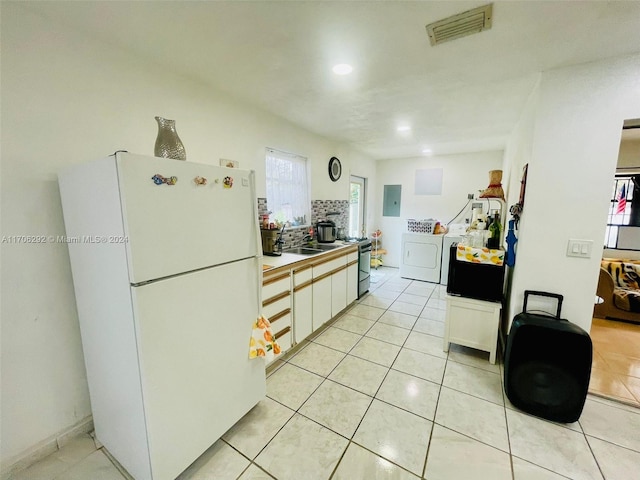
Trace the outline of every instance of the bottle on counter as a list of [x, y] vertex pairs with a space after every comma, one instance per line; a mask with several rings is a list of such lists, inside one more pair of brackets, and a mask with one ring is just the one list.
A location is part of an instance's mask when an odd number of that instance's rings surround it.
[[489, 226], [489, 236], [487, 242], [487, 247], [491, 249], [500, 249], [502, 228], [498, 212], [496, 211], [492, 222]]

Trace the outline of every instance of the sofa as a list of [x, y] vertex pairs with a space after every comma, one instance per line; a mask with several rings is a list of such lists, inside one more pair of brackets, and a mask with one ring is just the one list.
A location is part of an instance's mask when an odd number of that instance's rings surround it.
[[597, 290], [597, 302], [594, 308], [594, 316], [600, 318], [610, 318], [640, 323], [640, 261], [619, 259], [602, 258]]

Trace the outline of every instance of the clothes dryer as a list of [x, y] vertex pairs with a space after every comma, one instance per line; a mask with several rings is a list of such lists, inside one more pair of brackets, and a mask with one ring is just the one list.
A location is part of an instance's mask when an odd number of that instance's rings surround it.
[[442, 248], [444, 235], [438, 235], [414, 233], [404, 233], [402, 237], [402, 258], [400, 264], [400, 277], [431, 282], [436, 283], [440, 283], [440, 273], [442, 257]]

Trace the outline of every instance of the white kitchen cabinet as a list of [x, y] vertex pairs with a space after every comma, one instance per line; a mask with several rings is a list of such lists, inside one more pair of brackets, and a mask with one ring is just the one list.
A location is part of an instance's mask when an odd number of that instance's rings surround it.
[[271, 275], [265, 275], [263, 279], [262, 296], [262, 314], [271, 322], [271, 330], [281, 349], [282, 354], [293, 345], [292, 326], [292, 308], [291, 285], [291, 271]]
[[314, 331], [332, 318], [332, 304], [331, 300], [332, 292], [331, 274], [326, 274], [313, 280], [312, 292], [313, 294], [313, 329]]
[[337, 257], [331, 256], [327, 258], [321, 259], [313, 265], [313, 330], [318, 328], [336, 315], [346, 307], [346, 273], [347, 255], [346, 253]]
[[347, 261], [347, 256], [346, 254], [336, 258], [322, 259], [313, 265], [313, 278], [315, 279], [322, 275], [328, 273], [332, 273], [338, 270], [342, 267], [346, 265]]
[[358, 251], [350, 248], [348, 253], [331, 253], [291, 265], [291, 269], [284, 270], [285, 264], [272, 272], [265, 272], [263, 283], [263, 313], [272, 323], [272, 329], [283, 351], [301, 342], [313, 332], [335, 317], [358, 298]]
[[453, 343], [490, 352], [490, 363], [495, 364], [497, 345], [497, 339], [500, 320], [501, 303], [485, 301], [462, 297], [448, 295], [446, 299], [447, 307], [445, 321], [444, 352], [449, 351], [449, 344]]
[[347, 307], [347, 271], [346, 266], [333, 273], [331, 277], [331, 316], [334, 317]]
[[301, 268], [293, 270], [293, 295], [294, 343], [299, 343], [307, 337], [313, 332], [313, 301], [312, 268], [310, 265]]

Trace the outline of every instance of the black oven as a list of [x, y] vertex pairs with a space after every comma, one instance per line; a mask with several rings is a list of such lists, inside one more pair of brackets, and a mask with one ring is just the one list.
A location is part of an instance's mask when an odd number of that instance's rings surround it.
[[372, 247], [372, 243], [370, 239], [366, 238], [361, 238], [350, 237], [346, 241], [350, 243], [357, 243], [359, 251], [358, 266], [358, 298], [361, 298], [370, 288], [371, 255]]
[[362, 297], [369, 289], [370, 285], [371, 254], [372, 244], [369, 239], [359, 240], [359, 255], [358, 270], [359, 268], [358, 279], [359, 283], [358, 288], [358, 298]]

